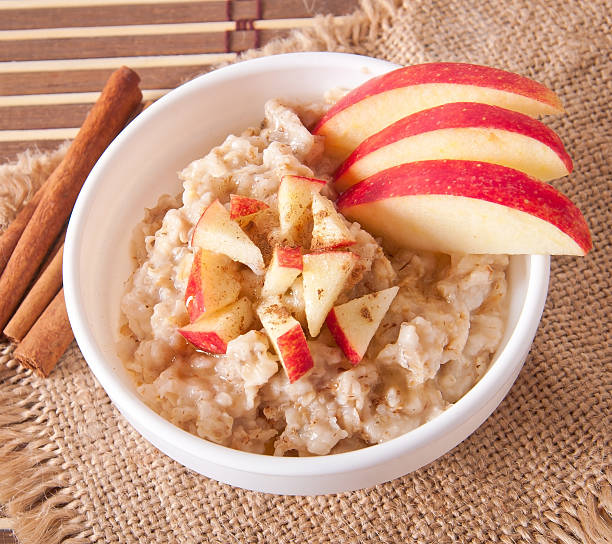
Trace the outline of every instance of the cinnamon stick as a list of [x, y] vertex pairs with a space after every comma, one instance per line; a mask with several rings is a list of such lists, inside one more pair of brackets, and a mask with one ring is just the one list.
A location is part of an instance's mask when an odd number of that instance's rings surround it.
[[51, 249], [48, 253], [39, 270], [37, 276], [36, 274], [34, 278], [34, 282], [38, 281], [40, 276], [52, 262], [52, 260], [60, 249], [63, 248], [64, 243], [67, 229], [67, 222], [62, 229], [59, 236], [55, 241]]
[[50, 249], [71, 212], [79, 192], [88, 174], [102, 153], [122, 128], [134, 110], [140, 104], [142, 97], [138, 84], [140, 80], [135, 72], [123, 66], [112, 74], [62, 161], [48, 179], [45, 190], [40, 201], [22, 234], [12, 254], [0, 279], [0, 328], [4, 328], [23, 296], [41, 263]]
[[42, 197], [44, 187], [44, 183], [37, 191], [27, 204], [21, 209], [15, 218], [0, 236], [0, 275], [3, 272], [18, 241], [34, 212]]
[[33, 369], [40, 377], [47, 377], [53, 369], [74, 338], [70, 325], [65, 304], [63, 288], [61, 289], [12, 354], [23, 366]]
[[63, 244], [54, 256], [49, 264], [42, 273], [17, 310], [4, 329], [4, 335], [14, 342], [18, 342], [22, 340], [48, 305], [53, 299], [60, 289], [62, 285], [62, 272]]

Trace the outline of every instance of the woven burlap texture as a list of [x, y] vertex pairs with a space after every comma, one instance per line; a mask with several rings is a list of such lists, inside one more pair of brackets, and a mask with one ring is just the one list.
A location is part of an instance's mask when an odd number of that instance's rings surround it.
[[[5, 345], [0, 360], [0, 501], [14, 520], [21, 544], [96, 542], [280, 542], [459, 542], [602, 543], [612, 541], [612, 472], [610, 461], [612, 370], [610, 319], [612, 252], [610, 237], [612, 126], [609, 104], [612, 78], [611, 2], [585, 2], [510, 0], [503, 3], [462, 0], [432, 2], [409, 1], [397, 6], [381, 1], [364, 1], [361, 10], [339, 25], [323, 17], [316, 27], [246, 56], [300, 50], [333, 50], [358, 52], [405, 64], [443, 60], [481, 63], [516, 71], [550, 85], [562, 98], [568, 115], [546, 121], [560, 134], [575, 162], [575, 173], [553, 183], [579, 205], [592, 229], [595, 248], [586, 258], [554, 257], [552, 263], [550, 290], [540, 329], [519, 379], [496, 411], [477, 431], [448, 454], [420, 470], [389, 483], [358, 492], [316, 497], [284, 497], [245, 491], [196, 475], [162, 454], [140, 437], [113, 407], [73, 344], [50, 379], [42, 380], [19, 368], [11, 357], [11, 347]], [[0, 197], [19, 199], [23, 196], [3, 190], [16, 175], [35, 188], [44, 177], [43, 157], [31, 156], [17, 168], [0, 170]]]

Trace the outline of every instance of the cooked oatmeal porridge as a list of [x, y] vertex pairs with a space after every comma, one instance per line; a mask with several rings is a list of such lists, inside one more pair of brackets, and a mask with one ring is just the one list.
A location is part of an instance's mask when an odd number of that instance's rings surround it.
[[[191, 322], [185, 296], [196, 252], [190, 243], [195, 227], [205, 210], [217, 200], [228, 210], [231, 194], [260, 200], [268, 207], [254, 219], [239, 225], [261, 251], [265, 267], [269, 266], [276, 245], [296, 245], [297, 238], [286, 239], [279, 221], [278, 190], [283, 176], [293, 175], [329, 181], [336, 165], [324, 156], [322, 139], [308, 131], [327, 107], [324, 103], [298, 107], [273, 99], [266, 103], [262, 127], [249, 129], [239, 136], [231, 135], [204, 157], [189, 164], [179, 175], [183, 183], [182, 195], [162, 197], [155, 208], [147, 211], [134, 239], [135, 268], [122, 299], [121, 355], [145, 402], [166, 419], [195, 435], [238, 450], [279, 455], [320, 455], [349, 451], [392, 439], [432, 419], [465, 394], [483, 376], [501, 340], [504, 327], [507, 257], [502, 255], [446, 255], [385, 247], [357, 224], [341, 219], [353, 243], [335, 250], [357, 256], [333, 304], [338, 305], [395, 286], [399, 288], [359, 363], [351, 364], [325, 324], [313, 337], [313, 325], [306, 316], [302, 275], [272, 302], [301, 324], [314, 367], [291, 383], [272, 340], [260, 320], [264, 279], [263, 270], [234, 263], [231, 273], [235, 296], [248, 318], [235, 338], [227, 340], [226, 354], [208, 354], [188, 342], [179, 330]], [[300, 253], [315, 255], [313, 237], [299, 235]], [[331, 185], [320, 186], [321, 206], [337, 197]]]

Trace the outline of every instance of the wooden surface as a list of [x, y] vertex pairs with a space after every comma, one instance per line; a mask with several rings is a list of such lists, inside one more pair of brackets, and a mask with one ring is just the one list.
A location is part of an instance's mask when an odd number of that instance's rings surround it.
[[[292, 29], [311, 25], [314, 14], [346, 15], [356, 8], [358, 0], [239, 0], [229, 1], [207, 0], [0, 0], [0, 164], [14, 159], [18, 153], [28, 148], [53, 149], [64, 140], [73, 138], [111, 71], [125, 63], [141, 75], [145, 100], [156, 99], [185, 80], [205, 71], [214, 63], [232, 59], [237, 53], [285, 35]], [[0, 544], [14, 544], [10, 518], [6, 517], [0, 505]]]
[[0, 507], [0, 544], [16, 544], [16, 539], [15, 539], [11, 530], [11, 520], [5, 517], [4, 518], [4, 513]]
[[358, 0], [89, 0], [0, 0], [0, 163], [14, 159], [17, 153], [28, 148], [53, 149], [62, 141], [73, 137], [111, 71], [124, 63], [134, 69], [141, 75], [145, 99], [156, 99], [185, 80], [205, 71], [214, 63], [230, 60], [239, 52], [287, 34], [291, 29], [311, 25], [313, 15], [320, 13], [342, 16], [354, 10]]

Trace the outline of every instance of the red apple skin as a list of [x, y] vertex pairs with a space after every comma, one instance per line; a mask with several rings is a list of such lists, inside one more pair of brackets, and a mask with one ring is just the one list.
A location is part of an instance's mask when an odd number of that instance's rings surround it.
[[481, 103], [457, 102], [445, 104], [409, 115], [371, 136], [361, 143], [341, 165], [334, 175], [334, 180], [338, 180], [351, 166], [372, 152], [405, 138], [431, 131], [444, 129], [472, 127], [499, 129], [517, 133], [530, 137], [553, 149], [566, 166], [568, 173], [573, 171], [573, 163], [558, 135], [544, 124], [527, 115], [500, 107]]
[[332, 107], [322, 118], [314, 128], [313, 133], [317, 134], [325, 123], [339, 112], [368, 97], [390, 90], [413, 85], [440, 83], [445, 83], [486, 87], [521, 95], [548, 104], [560, 113], [564, 111], [559, 98], [546, 86], [520, 75], [491, 67], [464, 63], [427, 63], [404, 67], [371, 79], [347, 94]]
[[307, 344], [306, 338], [299, 323], [277, 338], [276, 342], [282, 355], [284, 364], [290, 383], [293, 383], [308, 372], [314, 365], [313, 359]]
[[234, 219], [254, 214], [270, 207], [267, 204], [259, 200], [234, 194], [230, 194], [230, 218]]
[[301, 251], [299, 247], [279, 246], [277, 249], [277, 258], [279, 266], [286, 268], [292, 268], [300, 270], [304, 269], [303, 268], [303, 261]]
[[342, 350], [347, 358], [353, 365], [357, 365], [361, 361], [362, 357], [358, 352], [354, 350], [338, 321], [334, 309], [332, 308], [327, 317], [325, 322], [336, 342]]
[[[370, 202], [397, 197], [416, 195], [447, 195], [474, 198], [509, 207], [525, 212], [552, 224], [573, 239], [586, 254], [592, 247], [590, 232], [582, 213], [570, 200], [551, 186], [516, 170], [498, 165], [473, 161], [453, 160], [431, 160], [404, 164], [384, 170], [354, 185], [339, 197], [337, 204], [339, 211]], [[513, 190], [502, 190], [509, 187]]]
[[190, 343], [208, 353], [221, 354], [225, 354], [227, 350], [227, 344], [216, 332], [201, 332], [179, 329], [179, 333]]

